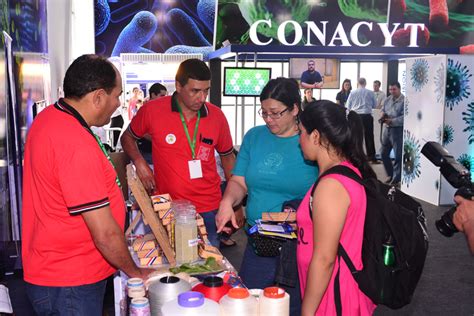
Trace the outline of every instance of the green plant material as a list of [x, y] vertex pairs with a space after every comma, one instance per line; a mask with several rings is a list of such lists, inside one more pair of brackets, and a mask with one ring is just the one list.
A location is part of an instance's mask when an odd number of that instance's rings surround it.
[[183, 264], [178, 267], [171, 268], [169, 269], [171, 273], [177, 274], [181, 272], [184, 272], [190, 274], [190, 275], [194, 274], [203, 274], [215, 272], [222, 270], [221, 266], [217, 263], [216, 259], [212, 257], [208, 257], [210, 258], [207, 258], [204, 264], [191, 264], [187, 263]]
[[[277, 33], [278, 27], [283, 21], [292, 20], [300, 24], [307, 21], [313, 6], [304, 1], [298, 0], [263, 0], [247, 1], [243, 0], [238, 4], [242, 15], [249, 25], [250, 25], [259, 20], [271, 20], [272, 26], [270, 27], [266, 24], [259, 24], [257, 28], [257, 32], [268, 37], [277, 38]], [[285, 35], [291, 34], [295, 29], [290, 25], [285, 28]]]
[[387, 16], [387, 1], [380, 1], [370, 0], [366, 1], [350, 0], [338, 0], [339, 7], [343, 14], [349, 17], [364, 20], [380, 22], [386, 22]]

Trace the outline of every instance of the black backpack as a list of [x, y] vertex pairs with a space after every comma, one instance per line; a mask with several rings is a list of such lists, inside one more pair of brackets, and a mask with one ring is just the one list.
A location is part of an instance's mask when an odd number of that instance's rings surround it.
[[[381, 304], [393, 309], [397, 309], [409, 304], [422, 273], [423, 268], [428, 248], [428, 239], [425, 216], [420, 204], [411, 197], [398, 190], [375, 179], [362, 179], [351, 169], [345, 166], [338, 165], [329, 169], [318, 178], [320, 179], [329, 174], [339, 174], [349, 178], [364, 186], [367, 198], [367, 204], [362, 251], [363, 269], [359, 271], [355, 269], [354, 265], [341, 244], [339, 242], [338, 259], [343, 258], [349, 268], [361, 291], [371, 299], [377, 305]], [[395, 263], [391, 266], [384, 266], [383, 246], [389, 235], [394, 241]], [[334, 287], [337, 314], [342, 316], [342, 311], [338, 270], [336, 275]], [[312, 196], [319, 180], [317, 180], [313, 188]]]

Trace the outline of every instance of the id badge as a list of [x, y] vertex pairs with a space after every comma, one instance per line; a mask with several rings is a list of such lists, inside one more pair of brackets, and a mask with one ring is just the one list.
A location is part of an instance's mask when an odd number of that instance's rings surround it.
[[201, 160], [190, 160], [189, 162], [188, 160], [188, 165], [189, 169], [190, 179], [196, 179], [201, 178], [203, 177], [201, 164]]

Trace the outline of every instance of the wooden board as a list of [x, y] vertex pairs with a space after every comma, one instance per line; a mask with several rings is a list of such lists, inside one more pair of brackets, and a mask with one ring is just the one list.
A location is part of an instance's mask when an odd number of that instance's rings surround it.
[[127, 178], [128, 184], [138, 204], [143, 215], [144, 220], [147, 222], [156, 238], [163, 252], [171, 266], [176, 266], [175, 254], [170, 244], [166, 230], [153, 208], [152, 202], [145, 189], [141, 181], [138, 177], [132, 164], [128, 164], [127, 167]]

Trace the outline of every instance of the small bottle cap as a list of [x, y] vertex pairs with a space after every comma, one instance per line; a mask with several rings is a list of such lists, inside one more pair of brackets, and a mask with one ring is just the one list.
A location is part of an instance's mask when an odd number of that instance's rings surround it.
[[228, 295], [230, 298], [239, 299], [243, 299], [249, 297], [249, 293], [247, 289], [241, 288], [233, 288], [229, 290]]

